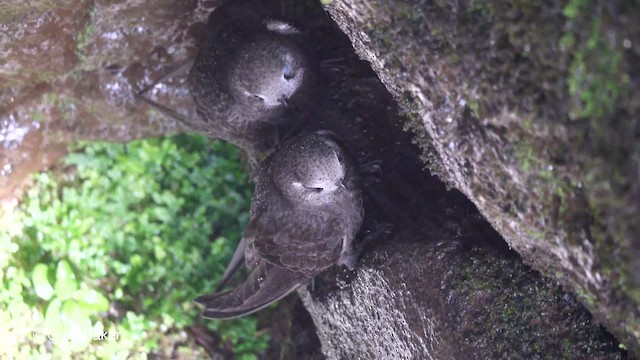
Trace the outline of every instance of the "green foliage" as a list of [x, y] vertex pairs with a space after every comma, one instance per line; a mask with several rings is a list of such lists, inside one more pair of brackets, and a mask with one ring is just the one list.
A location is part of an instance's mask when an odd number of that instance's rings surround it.
[[[49, 352], [52, 341], [45, 336], [55, 334], [54, 345], [66, 341], [66, 346], [53, 346], [53, 357], [86, 356], [101, 358], [149, 353], [157, 348], [164, 335], [182, 329], [198, 319], [199, 310], [192, 302], [195, 297], [214, 289], [247, 221], [251, 189], [235, 148], [223, 143], [212, 144], [203, 136], [182, 135], [171, 138], [138, 141], [127, 144], [82, 144], [65, 159], [69, 169], [76, 169], [55, 179], [48, 173], [36, 174], [34, 183], [17, 212], [3, 215], [7, 230], [0, 233], [0, 304], [10, 311], [0, 313], [0, 331], [11, 334], [16, 350], [0, 349], [0, 357], [24, 355], [35, 356]], [[256, 319], [247, 318], [235, 321], [206, 323], [239, 356], [249, 355], [267, 348], [267, 335], [256, 335]], [[104, 330], [118, 337], [117, 341], [98, 341], [85, 334], [102, 334]]]

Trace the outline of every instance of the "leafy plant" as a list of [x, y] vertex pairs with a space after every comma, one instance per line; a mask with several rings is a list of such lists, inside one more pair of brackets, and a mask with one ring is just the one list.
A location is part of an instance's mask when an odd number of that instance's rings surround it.
[[[65, 343], [64, 347], [76, 352], [84, 350], [90, 345], [94, 325], [90, 319], [91, 315], [109, 310], [109, 302], [106, 297], [96, 290], [87, 288], [85, 284], [79, 284], [69, 263], [65, 260], [61, 260], [57, 265], [55, 279], [55, 286], [51, 285], [48, 278], [48, 268], [46, 264], [40, 263], [35, 266], [32, 273], [34, 290], [39, 297], [44, 300], [50, 300], [46, 310], [43, 335], [51, 338], [55, 337], [58, 343]], [[94, 322], [96, 326], [101, 327], [98, 322]]]
[[[62, 342], [62, 334], [103, 334], [105, 329], [120, 336], [118, 341], [97, 341], [91, 336], [66, 336], [67, 352], [55, 345], [53, 352], [58, 358], [81, 354], [102, 358], [148, 353], [157, 349], [165, 336], [187, 327], [199, 318], [199, 311], [192, 302], [195, 297], [214, 289], [247, 220], [251, 189], [236, 149], [225, 143], [212, 143], [200, 135], [180, 135], [171, 138], [151, 139], [124, 144], [79, 144], [66, 159], [67, 170], [55, 177], [48, 173], [36, 174], [34, 183], [17, 212], [3, 215], [7, 229], [0, 234], [0, 301], [8, 313], [0, 313], [0, 321], [7, 320], [6, 331], [14, 335], [17, 348], [34, 356], [50, 352], [52, 341], [44, 336], [33, 337], [33, 329], [45, 329], [60, 338], [55, 344]], [[254, 354], [266, 348], [268, 335], [256, 335], [256, 319], [247, 318], [234, 321], [205, 323], [238, 356]], [[30, 331], [26, 331], [19, 326], [21, 320]], [[34, 323], [25, 322], [28, 316]]]

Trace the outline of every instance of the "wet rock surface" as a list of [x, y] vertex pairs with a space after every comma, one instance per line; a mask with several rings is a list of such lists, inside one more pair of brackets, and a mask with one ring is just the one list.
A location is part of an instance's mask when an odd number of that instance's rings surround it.
[[334, 278], [327, 276], [316, 280], [314, 291], [300, 291], [302, 299], [314, 318], [324, 353], [328, 359], [351, 359], [356, 358], [379, 359], [490, 359], [574, 358], [625, 359], [626, 353], [618, 348], [618, 342], [604, 330], [572, 296], [564, 292], [558, 284], [551, 284], [525, 265], [517, 255], [505, 256], [503, 249], [495, 249], [484, 242], [498, 235], [472, 223], [463, 225], [463, 235], [451, 231], [461, 225], [458, 219], [451, 219], [456, 223], [448, 228], [442, 224], [423, 224], [423, 228], [412, 227], [394, 233], [390, 239], [373, 247], [364, 258], [353, 279], [339, 273], [337, 287]]
[[[360, 238], [394, 226], [389, 234], [377, 234], [366, 247], [361, 266], [354, 274], [340, 268], [317, 279], [313, 292], [301, 291], [327, 358], [353, 358], [357, 348], [370, 357], [422, 358], [425, 353], [435, 358], [527, 358], [548, 356], [619, 358], [625, 356], [608, 333], [596, 324], [586, 310], [554, 282], [527, 267], [482, 217], [475, 206], [520, 254], [537, 269], [557, 277], [631, 348], [637, 346], [635, 307], [625, 294], [608, 287], [614, 278], [595, 268], [597, 248], [587, 237], [590, 214], [580, 201], [585, 197], [572, 174], [569, 158], [553, 163], [552, 182], [542, 186], [541, 171], [548, 168], [548, 158], [532, 160], [538, 148], [546, 154], [566, 154], [556, 148], [569, 138], [561, 123], [533, 121], [543, 116], [550, 119], [566, 110], [563, 96], [555, 94], [556, 74], [535, 81], [511, 74], [524, 74], [530, 63], [501, 58], [502, 82], [479, 76], [471, 83], [444, 58], [441, 42], [429, 42], [434, 35], [483, 45], [492, 38], [485, 33], [432, 27], [426, 30], [425, 14], [455, 24], [464, 7], [445, 12], [430, 2], [407, 3], [395, 2], [334, 1], [326, 8], [376, 72], [354, 54], [348, 39], [337, 29], [317, 2], [273, 1], [261, 3], [306, 28], [323, 67], [322, 103], [311, 127], [334, 130], [363, 167], [367, 219]], [[122, 141], [184, 130], [175, 121], [134, 100], [134, 94], [194, 56], [197, 43], [203, 39], [206, 19], [215, 2], [181, 1], [70, 1], [53, 4], [43, 1], [27, 11], [18, 1], [0, 5], [0, 66], [0, 172], [0, 198], [13, 199], [13, 191], [27, 174], [36, 171], [64, 154], [67, 143], [80, 139]], [[162, 81], [148, 92], [152, 99], [189, 117], [194, 111], [182, 76]], [[482, 63], [467, 49], [454, 64], [480, 67]], [[427, 170], [424, 161], [451, 186], [461, 191], [451, 190]], [[546, 100], [550, 102], [537, 113], [522, 110]], [[535, 147], [516, 148], [523, 138], [535, 138]], [[533, 27], [526, 30], [546, 35], [551, 29]], [[493, 97], [484, 97], [495, 85], [500, 90]], [[408, 124], [417, 135], [401, 130]], [[534, 84], [530, 94], [522, 84]], [[546, 88], [546, 97], [533, 96]], [[399, 100], [406, 115], [399, 115]], [[481, 30], [493, 29], [488, 23]]]
[[[144, 1], [96, 1], [68, 0], [57, 2], [49, 1], [23, 2], [11, 1], [0, 3], [0, 201], [11, 201], [20, 185], [28, 174], [51, 165], [64, 154], [68, 143], [80, 140], [128, 141], [138, 138], [161, 135], [181, 130], [179, 125], [134, 99], [134, 94], [194, 55], [196, 49], [193, 35], [202, 29], [211, 8], [202, 3], [188, 0], [177, 1], [169, 0], [156, 1], [151, 5]], [[150, 90], [150, 97], [187, 115], [192, 113], [193, 107], [183, 80], [179, 78], [161, 84]]]
[[413, 129], [424, 159], [434, 173], [467, 196], [503, 237], [532, 267], [557, 280], [574, 295], [630, 349], [640, 354], [640, 249], [638, 219], [640, 188], [636, 180], [640, 159], [637, 145], [640, 139], [638, 72], [640, 53], [638, 18], [640, 9], [636, 1], [580, 1], [533, 3], [519, 1], [477, 2], [337, 0], [325, 8], [351, 40], [357, 52], [371, 64], [381, 80], [408, 113], [407, 127]]
[[[447, 189], [446, 185], [426, 170], [418, 147], [412, 143], [412, 136], [401, 127], [408, 120], [401, 114], [396, 102], [370, 70], [369, 65], [351, 56], [343, 57], [342, 70], [325, 73], [327, 98], [316, 115], [315, 127], [330, 129], [343, 139], [346, 147], [363, 166], [363, 187], [365, 194], [365, 224], [359, 238], [368, 240], [361, 263], [354, 274], [341, 267], [316, 278], [312, 286], [299, 292], [315, 323], [324, 354], [330, 359], [371, 358], [512, 358], [565, 357], [626, 358], [626, 352], [618, 348], [618, 342], [601, 327], [573, 296], [564, 292], [560, 285], [528, 267], [479, 213], [475, 206], [460, 191]], [[349, 54], [349, 46], [337, 32], [332, 52]], [[380, 169], [371, 171], [372, 163]]]

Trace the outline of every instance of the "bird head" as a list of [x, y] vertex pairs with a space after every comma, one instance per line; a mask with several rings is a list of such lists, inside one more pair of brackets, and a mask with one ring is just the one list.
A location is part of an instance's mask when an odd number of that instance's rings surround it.
[[268, 32], [255, 37], [252, 41], [243, 45], [238, 51], [237, 61], [232, 64], [231, 84], [237, 96], [246, 104], [251, 104], [260, 109], [271, 110], [284, 108], [288, 106], [288, 102], [305, 84], [308, 80], [308, 74], [309, 60], [303, 50], [287, 35], [274, 32]]
[[288, 143], [283, 150], [284, 154], [274, 164], [277, 182], [282, 192], [292, 203], [308, 207], [321, 207], [336, 203], [342, 197], [350, 193], [350, 183], [347, 178], [347, 164], [343, 150], [331, 137], [321, 133], [301, 136]]

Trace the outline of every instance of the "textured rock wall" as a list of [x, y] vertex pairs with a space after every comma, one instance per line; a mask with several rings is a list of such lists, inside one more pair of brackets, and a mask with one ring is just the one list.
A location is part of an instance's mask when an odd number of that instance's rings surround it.
[[314, 319], [325, 356], [329, 359], [494, 359], [574, 358], [622, 359], [626, 357], [618, 347], [618, 342], [603, 330], [572, 296], [562, 291], [559, 285], [550, 283], [527, 267], [517, 255], [505, 256], [505, 251], [488, 246], [486, 241], [498, 235], [490, 231], [482, 231], [482, 226], [470, 226], [455, 219], [448, 227], [441, 223], [423, 224], [424, 228], [395, 232], [391, 238], [371, 249], [358, 268], [357, 276], [351, 277], [339, 273], [337, 287], [326, 289], [323, 280], [332, 285], [336, 280], [328, 275], [316, 281], [313, 291], [299, 291], [304, 303]]
[[[373, 238], [354, 274], [340, 267], [316, 279], [311, 290], [301, 291], [301, 296], [315, 323], [324, 354], [330, 359], [419, 359], [564, 358], [624, 358], [625, 352], [618, 348], [618, 342], [602, 328], [573, 296], [564, 292], [558, 284], [528, 267], [479, 213], [477, 208], [458, 190], [450, 190], [436, 177], [429, 174], [420, 158], [421, 150], [411, 141], [415, 137], [401, 128], [411, 119], [399, 114], [400, 110], [394, 99], [365, 64], [348, 55], [352, 50], [341, 34], [326, 31], [324, 35], [333, 39], [337, 54], [343, 54], [342, 70], [325, 74], [328, 85], [323, 91], [327, 98], [321, 106], [315, 126], [334, 130], [361, 165], [377, 160], [380, 170], [364, 176], [365, 224], [360, 238]], [[373, 235], [381, 224], [393, 224], [390, 233]]]
[[[64, 153], [69, 142], [80, 140], [128, 141], [137, 138], [160, 135], [181, 130], [177, 123], [134, 99], [134, 94], [194, 55], [197, 48], [193, 36], [202, 31], [210, 9], [196, 1], [184, 0], [168, 0], [154, 1], [152, 6], [144, 1], [97, 1], [77, 0], [55, 1], [4, 1], [0, 2], [0, 204], [13, 199], [22, 182], [30, 173], [52, 165]], [[158, 101], [187, 115], [194, 113], [183, 78], [162, 83], [147, 94]]]
[[390, 1], [334, 0], [326, 8], [363, 58], [368, 60], [387, 88], [409, 113], [408, 127], [415, 131], [415, 140], [422, 146], [424, 161], [449, 185], [462, 191], [510, 244], [533, 267], [561, 282], [631, 349], [640, 353], [640, 249], [638, 213], [640, 186], [637, 180], [640, 157], [639, 74], [640, 55], [639, 28], [635, 19], [640, 17], [639, 3], [632, 1], [573, 1], [555, 2], [497, 1]]

